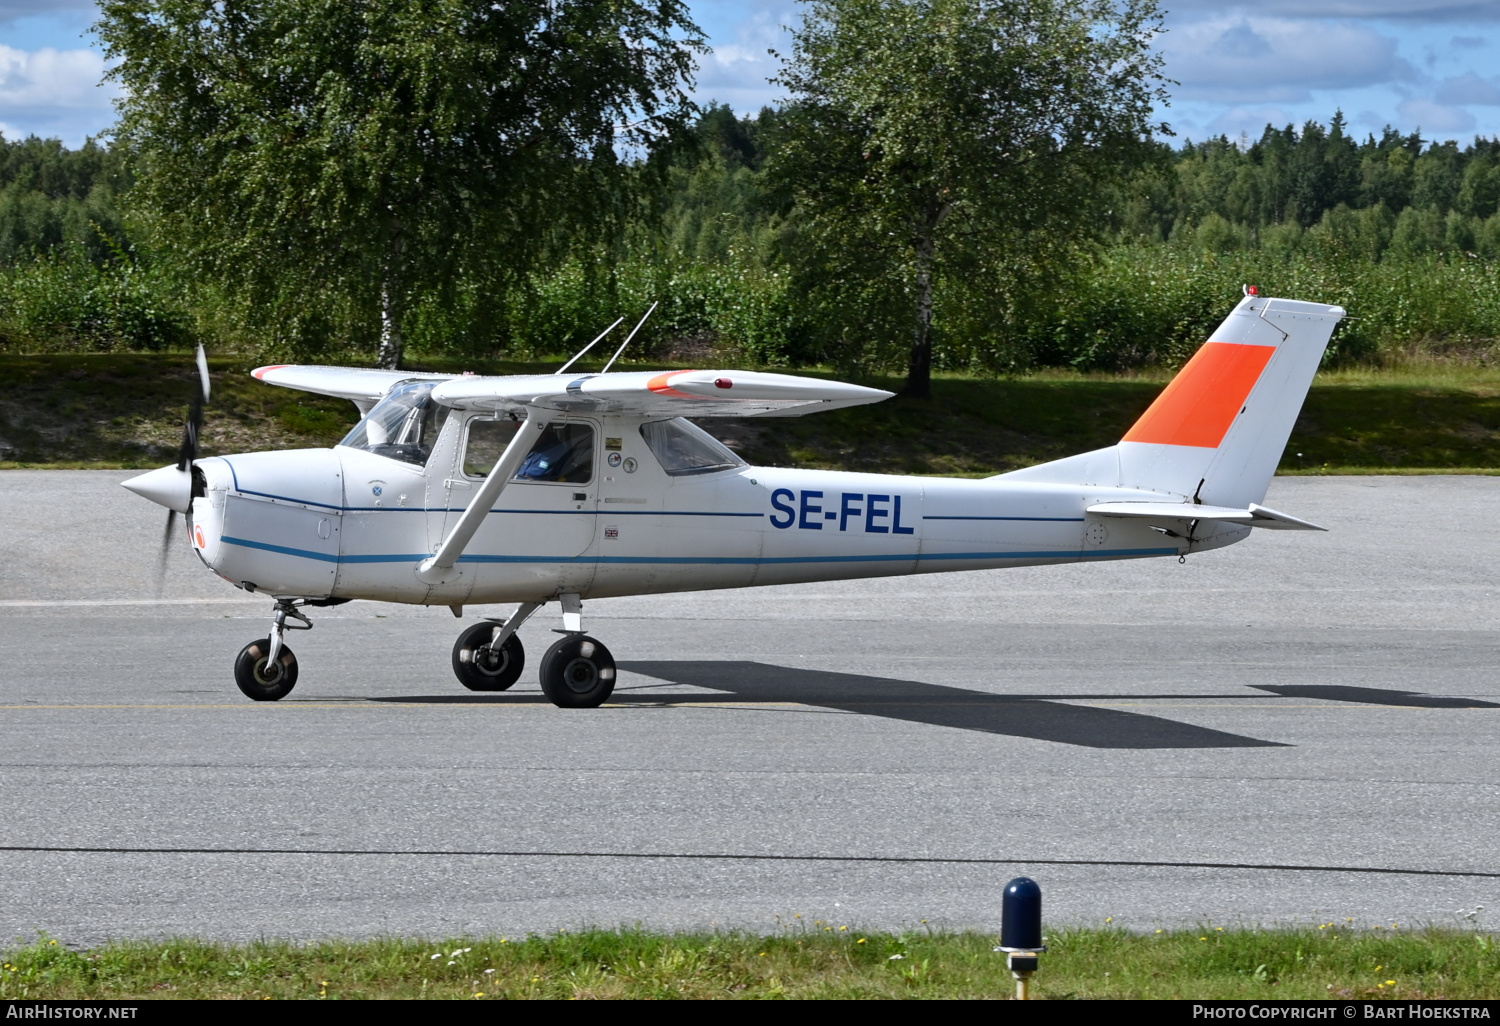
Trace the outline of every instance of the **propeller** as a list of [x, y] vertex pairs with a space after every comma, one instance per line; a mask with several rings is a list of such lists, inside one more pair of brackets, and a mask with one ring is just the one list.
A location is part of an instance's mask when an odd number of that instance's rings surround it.
[[176, 520], [180, 513], [185, 513], [191, 502], [191, 467], [198, 454], [204, 407], [210, 396], [210, 378], [204, 349], [201, 344], [197, 347], [196, 361], [201, 387], [194, 393], [190, 410], [184, 425], [183, 434], [176, 465], [153, 472], [141, 478], [163, 475], [170, 478], [162, 484], [168, 485], [171, 494], [164, 498], [153, 495], [145, 496], [168, 506], [168, 515], [162, 541], [157, 574], [157, 597], [161, 596], [163, 588], [169, 550], [173, 539]]

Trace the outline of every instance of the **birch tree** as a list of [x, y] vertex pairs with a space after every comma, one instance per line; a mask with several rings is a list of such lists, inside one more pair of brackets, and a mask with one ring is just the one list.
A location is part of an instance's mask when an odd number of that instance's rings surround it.
[[681, 0], [200, 0], [103, 0], [98, 30], [123, 92], [117, 141], [133, 153], [138, 177], [131, 198], [161, 252], [199, 281], [227, 289], [268, 323], [294, 319], [308, 306], [337, 298], [378, 313], [380, 367], [399, 367], [410, 298], [442, 296], [460, 280], [497, 290], [533, 265], [559, 233], [607, 233], [628, 210], [640, 163], [686, 134], [694, 109], [687, 94], [702, 38]]
[[777, 81], [791, 92], [784, 144], [773, 159], [772, 176], [795, 197], [803, 228], [797, 244], [823, 264], [812, 276], [847, 309], [849, 296], [873, 306], [904, 308], [910, 341], [906, 395], [929, 397], [934, 345], [934, 298], [940, 282], [979, 266], [1002, 266], [1024, 248], [1086, 232], [1096, 185], [1120, 174], [1123, 162], [1155, 128], [1152, 112], [1167, 99], [1153, 40], [1161, 27], [1155, 0], [805, 0], [804, 16]]

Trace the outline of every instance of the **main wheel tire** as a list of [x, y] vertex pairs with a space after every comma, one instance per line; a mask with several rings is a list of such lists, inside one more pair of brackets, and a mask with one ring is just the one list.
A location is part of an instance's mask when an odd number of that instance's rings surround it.
[[519, 679], [525, 664], [524, 648], [518, 636], [512, 633], [502, 645], [497, 656], [490, 644], [497, 625], [492, 622], [483, 622], [466, 629], [456, 640], [452, 655], [452, 665], [456, 676], [465, 687], [472, 691], [495, 692], [507, 690]]
[[542, 690], [555, 705], [565, 708], [596, 708], [610, 697], [615, 683], [616, 671], [615, 663], [608, 649], [596, 640], [582, 635], [573, 635], [562, 638], [552, 645], [542, 658], [539, 675]]
[[275, 701], [284, 697], [294, 689], [298, 675], [298, 664], [295, 656], [288, 646], [282, 645], [275, 667], [268, 666], [267, 656], [270, 650], [270, 638], [264, 638], [250, 643], [242, 649], [235, 661], [234, 672], [236, 684], [245, 695], [255, 701]]

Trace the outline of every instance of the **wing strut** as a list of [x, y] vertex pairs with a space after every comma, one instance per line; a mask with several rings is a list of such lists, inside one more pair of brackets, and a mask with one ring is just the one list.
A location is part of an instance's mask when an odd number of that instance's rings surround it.
[[526, 456], [550, 422], [550, 418], [534, 411], [521, 425], [480, 488], [435, 554], [418, 565], [415, 575], [425, 583], [434, 585], [456, 580], [459, 574], [453, 567], [506, 485], [514, 476]]

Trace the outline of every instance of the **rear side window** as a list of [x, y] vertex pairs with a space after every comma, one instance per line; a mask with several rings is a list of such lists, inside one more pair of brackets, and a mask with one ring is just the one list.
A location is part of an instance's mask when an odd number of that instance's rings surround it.
[[[594, 433], [590, 424], [552, 423], [541, 434], [515, 475], [515, 480], [577, 484], [589, 483], [592, 477]], [[463, 469], [466, 476], [482, 478], [488, 475], [518, 430], [520, 422], [508, 420], [470, 420], [464, 454]]]
[[693, 475], [746, 466], [744, 462], [723, 444], [700, 428], [680, 418], [648, 423], [641, 425], [641, 436], [668, 475], [675, 476]]

